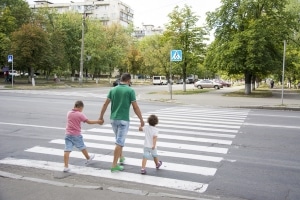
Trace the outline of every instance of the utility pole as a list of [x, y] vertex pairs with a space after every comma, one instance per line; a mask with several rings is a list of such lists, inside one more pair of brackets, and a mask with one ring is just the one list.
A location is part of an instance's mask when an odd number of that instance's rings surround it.
[[80, 84], [82, 84], [83, 80], [83, 72], [84, 56], [84, 34], [85, 30], [84, 32], [85, 26], [85, 9], [83, 13], [82, 26], [82, 34], [81, 49], [80, 65], [80, 72], [79, 76], [80, 80]]

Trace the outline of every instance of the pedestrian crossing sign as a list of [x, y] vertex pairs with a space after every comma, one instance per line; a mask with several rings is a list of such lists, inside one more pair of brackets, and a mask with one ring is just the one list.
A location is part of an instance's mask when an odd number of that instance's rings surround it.
[[170, 57], [170, 61], [182, 61], [182, 50], [171, 50]]
[[8, 55], [8, 62], [13, 62], [13, 55]]

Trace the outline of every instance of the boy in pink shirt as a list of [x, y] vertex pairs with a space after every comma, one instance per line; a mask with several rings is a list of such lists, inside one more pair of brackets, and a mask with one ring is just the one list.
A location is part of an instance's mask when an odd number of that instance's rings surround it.
[[80, 150], [81, 150], [83, 154], [87, 160], [86, 164], [87, 164], [93, 159], [95, 155], [89, 155], [89, 154], [84, 143], [83, 138], [81, 134], [81, 122], [83, 122], [89, 124], [98, 124], [102, 125], [103, 124], [103, 120], [89, 120], [82, 112], [84, 105], [82, 101], [76, 101], [73, 109], [67, 113], [67, 118], [66, 133], [65, 140], [64, 161], [64, 170], [62, 171], [66, 172], [70, 171], [70, 168], [68, 167], [69, 157], [70, 154], [73, 149], [74, 146]]

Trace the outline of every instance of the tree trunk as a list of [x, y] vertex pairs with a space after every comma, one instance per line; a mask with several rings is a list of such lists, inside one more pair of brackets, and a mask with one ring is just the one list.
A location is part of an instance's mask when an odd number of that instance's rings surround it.
[[245, 74], [245, 93], [246, 95], [250, 95], [251, 93], [251, 80], [252, 74], [251, 73], [246, 71]]
[[253, 92], [255, 89], [256, 76], [254, 74], [251, 79], [252, 84], [251, 88]]

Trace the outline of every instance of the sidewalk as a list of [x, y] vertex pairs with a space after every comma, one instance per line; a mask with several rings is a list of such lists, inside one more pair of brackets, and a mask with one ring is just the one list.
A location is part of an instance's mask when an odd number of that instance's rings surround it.
[[272, 89], [273, 96], [268, 98], [242, 97], [232, 97], [226, 96], [226, 92], [227, 93], [239, 90], [244, 88], [244, 86], [237, 86], [230, 89], [221, 91], [222, 90], [215, 90], [208, 93], [204, 93], [192, 95], [173, 95], [171, 100], [171, 95], [153, 94], [140, 94], [140, 100], [156, 101], [172, 103], [184, 105], [186, 104], [193, 105], [208, 107], [222, 107], [241, 108], [268, 109], [289, 110], [300, 111], [300, 93], [296, 90], [284, 90], [282, 99], [282, 89]]

